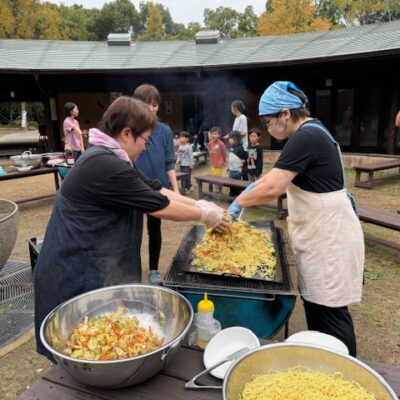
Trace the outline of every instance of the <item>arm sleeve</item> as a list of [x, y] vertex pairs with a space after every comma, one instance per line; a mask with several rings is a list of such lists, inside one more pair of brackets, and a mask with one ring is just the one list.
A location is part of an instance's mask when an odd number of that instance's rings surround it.
[[194, 166], [194, 162], [193, 151], [191, 147], [189, 145], [188, 151], [190, 159], [190, 166]]
[[70, 120], [66, 119], [63, 123], [63, 127], [64, 133], [66, 132], [70, 132], [74, 130], [75, 126]]
[[166, 130], [165, 134], [166, 138], [165, 149], [165, 168], [167, 172], [171, 170], [175, 169], [175, 157], [173, 139], [173, 135], [171, 129], [167, 126], [165, 126], [165, 130]]
[[306, 130], [305, 130], [300, 133], [298, 132], [291, 137], [285, 145], [278, 160], [275, 165], [276, 168], [293, 171], [299, 173], [303, 173], [315, 160], [318, 151], [315, 147], [315, 143], [314, 142]]

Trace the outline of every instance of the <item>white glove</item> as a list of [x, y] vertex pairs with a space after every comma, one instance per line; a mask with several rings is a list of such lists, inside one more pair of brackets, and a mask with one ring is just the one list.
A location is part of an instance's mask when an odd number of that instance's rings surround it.
[[215, 208], [215, 209], [219, 210], [223, 210], [223, 208], [215, 204], [215, 203], [204, 200], [198, 200], [195, 205], [200, 208], [207, 207]]
[[218, 209], [214, 207], [210, 206], [204, 206], [200, 207], [202, 214], [200, 221], [208, 226], [209, 226], [214, 228], [221, 224], [224, 214], [224, 210], [222, 209]]

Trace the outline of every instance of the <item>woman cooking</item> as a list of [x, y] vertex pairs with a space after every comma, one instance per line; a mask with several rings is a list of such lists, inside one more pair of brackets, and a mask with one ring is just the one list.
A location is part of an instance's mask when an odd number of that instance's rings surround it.
[[148, 213], [155, 217], [179, 221], [200, 221], [220, 231], [226, 230], [230, 224], [226, 211], [209, 202], [192, 200], [161, 187], [160, 181], [147, 180], [136, 169], [134, 162], [150, 143], [150, 133], [156, 124], [156, 118], [145, 103], [128, 97], [120, 97], [112, 103], [105, 113], [97, 129], [90, 129], [89, 141], [92, 145], [79, 159], [66, 178], [57, 194], [52, 214], [47, 229], [42, 249], [35, 270], [35, 326], [38, 352], [52, 359], [40, 341], [39, 332], [42, 321], [51, 310], [64, 301], [85, 292], [110, 285], [141, 281], [140, 252], [142, 229], [140, 213]]
[[272, 137], [281, 140], [288, 139], [274, 168], [258, 181], [250, 185], [236, 200], [228, 210], [232, 217], [236, 218], [243, 208], [268, 203], [286, 191], [289, 211], [288, 228], [297, 262], [300, 290], [302, 294], [308, 329], [330, 334], [343, 341], [347, 346], [351, 355], [356, 356], [356, 343], [352, 319], [347, 307], [349, 304], [361, 301], [364, 260], [364, 241], [360, 223], [346, 192], [340, 149], [326, 128], [317, 120], [310, 118], [305, 94], [291, 82], [275, 82], [266, 89], [259, 102], [259, 114], [262, 122]]

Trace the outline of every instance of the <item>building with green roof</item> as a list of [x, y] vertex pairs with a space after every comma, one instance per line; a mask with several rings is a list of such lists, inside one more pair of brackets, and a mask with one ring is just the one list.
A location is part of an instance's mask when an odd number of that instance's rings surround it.
[[[322, 120], [339, 141], [344, 151], [363, 153], [400, 154], [400, 139], [394, 124], [395, 115], [400, 108], [400, 21], [386, 23], [361, 26], [329, 31], [276, 36], [266, 36], [238, 39], [219, 39], [217, 32], [202, 33], [192, 41], [132, 42], [124, 34], [111, 36], [107, 42], [0, 40], [0, 98], [1, 102], [18, 101], [41, 101], [45, 106], [45, 119], [41, 129], [47, 133], [54, 149], [62, 148], [60, 124], [64, 118], [63, 104], [71, 100], [79, 105], [81, 127], [86, 128], [95, 126], [111, 100], [121, 94], [130, 95], [137, 86], [145, 82], [155, 84], [163, 94], [159, 115], [175, 132], [187, 128], [197, 131], [204, 120], [210, 125], [220, 126], [225, 133], [232, 128], [233, 116], [230, 112], [230, 103], [239, 98], [246, 104], [249, 127], [261, 127], [257, 114], [258, 99], [266, 87], [275, 80], [292, 80], [308, 94], [312, 115]], [[281, 145], [264, 134], [263, 143], [265, 148], [277, 149]]]

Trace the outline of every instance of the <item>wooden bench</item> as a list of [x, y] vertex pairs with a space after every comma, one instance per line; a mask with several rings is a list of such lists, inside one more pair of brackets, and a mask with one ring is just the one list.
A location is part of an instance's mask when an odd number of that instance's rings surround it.
[[184, 182], [185, 183], [183, 178], [189, 175], [188, 174], [187, 172], [182, 172], [176, 171], [176, 175], [177, 181], [181, 181], [181, 188], [183, 193], [185, 188], [184, 186]]
[[207, 162], [208, 155], [208, 151], [198, 151], [193, 153], [193, 157], [195, 161], [195, 162], [199, 163], [201, 158], [203, 158], [202, 162]]
[[[60, 188], [58, 169], [57, 167], [41, 167], [39, 168], [24, 172], [14, 171], [0, 176], [0, 181], [10, 180], [24, 178], [46, 174], [52, 173], [54, 176], [55, 187], [56, 191]], [[42, 199], [52, 197], [56, 194], [51, 194], [41, 196], [29, 197], [15, 201], [18, 204]]]
[[[198, 188], [198, 198], [200, 199], [207, 195], [208, 196], [220, 199], [224, 196], [221, 195], [222, 187], [227, 187], [231, 189], [235, 189], [242, 190], [246, 189], [250, 182], [246, 181], [231, 179], [226, 177], [222, 177], [209, 175], [205, 175], [201, 176], [196, 176], [195, 178], [197, 182]], [[278, 197], [277, 202], [277, 216], [280, 220], [287, 216], [287, 210], [283, 208], [283, 200], [286, 199], [286, 193]], [[203, 191], [203, 184], [208, 184], [208, 191]], [[230, 199], [233, 198], [230, 196], [226, 196]]]
[[[373, 177], [374, 172], [384, 170], [391, 169], [399, 167], [400, 168], [400, 159], [398, 160], [383, 162], [381, 162], [368, 165], [362, 165], [354, 167], [356, 174], [355, 181], [354, 185], [360, 187], [371, 188], [374, 182]], [[361, 180], [361, 173], [368, 173], [368, 179], [364, 181]]]

